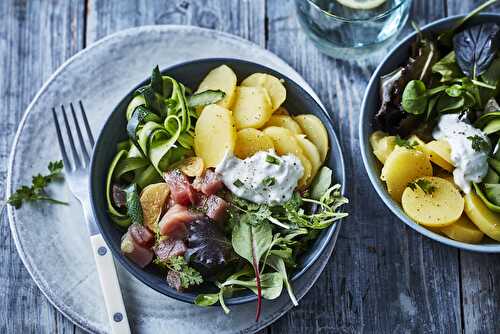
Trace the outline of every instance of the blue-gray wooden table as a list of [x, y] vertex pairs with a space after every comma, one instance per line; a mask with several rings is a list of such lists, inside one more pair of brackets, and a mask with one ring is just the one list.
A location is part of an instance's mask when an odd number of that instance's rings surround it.
[[[363, 91], [378, 60], [351, 62], [331, 59], [319, 53], [308, 40], [298, 25], [292, 0], [16, 0], [0, 0], [0, 167], [1, 197], [4, 193], [8, 157], [13, 137], [23, 112], [42, 84], [61, 63], [88, 45], [116, 31], [135, 26], [157, 24], [190, 24], [223, 31], [243, 37], [271, 50], [290, 64], [311, 84], [331, 113], [345, 153], [351, 216], [342, 227], [335, 254], [318, 282], [297, 307], [263, 332], [276, 333], [402, 333], [500, 333], [500, 256], [465, 252], [439, 244], [421, 236], [396, 219], [377, 197], [370, 184], [360, 158], [358, 132], [358, 117]], [[79, 329], [52, 307], [33, 282], [21, 261], [11, 238], [6, 217], [0, 223], [0, 333], [82, 333]], [[482, 1], [478, 0], [413, 0], [412, 19], [420, 25], [449, 15], [465, 13]], [[499, 13], [500, 6], [490, 9]]]

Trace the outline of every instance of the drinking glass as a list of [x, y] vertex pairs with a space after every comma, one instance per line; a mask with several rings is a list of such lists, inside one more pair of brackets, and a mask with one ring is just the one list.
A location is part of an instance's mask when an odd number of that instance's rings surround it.
[[297, 14], [301, 25], [307, 34], [322, 52], [335, 58], [345, 59], [364, 58], [375, 52], [394, 39], [408, 20], [412, 0], [295, 0]]

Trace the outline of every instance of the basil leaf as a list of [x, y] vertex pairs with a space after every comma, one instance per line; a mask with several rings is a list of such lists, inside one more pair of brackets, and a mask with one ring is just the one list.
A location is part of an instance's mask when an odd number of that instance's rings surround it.
[[437, 73], [441, 75], [441, 82], [446, 82], [461, 77], [462, 73], [456, 61], [455, 52], [453, 51], [447, 55], [437, 62], [432, 68], [432, 73]]
[[201, 294], [196, 296], [195, 301], [194, 301], [196, 305], [205, 307], [213, 305], [218, 302], [219, 298], [219, 293], [214, 293], [212, 294]]
[[409, 113], [414, 114], [421, 114], [425, 112], [427, 107], [428, 99], [426, 92], [426, 86], [422, 81], [418, 80], [411, 80], [406, 86], [403, 93], [402, 100], [402, 105], [404, 110]]
[[475, 25], [455, 35], [453, 39], [454, 49], [456, 56], [456, 60], [463, 73], [472, 78], [476, 78], [487, 70], [495, 57], [497, 49], [497, 46], [495, 41], [500, 30], [500, 26], [493, 23], [485, 23], [487, 24]]

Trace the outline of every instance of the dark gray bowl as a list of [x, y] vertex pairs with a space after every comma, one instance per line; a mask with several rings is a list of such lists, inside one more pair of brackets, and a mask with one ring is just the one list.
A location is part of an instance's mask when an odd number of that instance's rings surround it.
[[[476, 245], [456, 241], [435, 233], [416, 223], [406, 215], [398, 203], [393, 200], [389, 195], [384, 184], [380, 179], [381, 165], [373, 154], [369, 140], [369, 136], [375, 129], [373, 122], [374, 116], [380, 106], [379, 91], [379, 82], [380, 76], [387, 74], [406, 62], [408, 58], [411, 43], [415, 41], [416, 33], [412, 33], [394, 48], [376, 69], [371, 78], [365, 93], [362, 105], [359, 126], [359, 132], [361, 151], [364, 165], [373, 186], [383, 201], [389, 209], [407, 225], [422, 234], [432, 239], [450, 246], [472, 251], [496, 253], [500, 252], [500, 243], [491, 241]], [[421, 29], [424, 33], [429, 31], [438, 32], [451, 27], [463, 16], [454, 16], [439, 20], [427, 25]], [[495, 22], [500, 23], [500, 14], [479, 14], [471, 20], [472, 24], [476, 23]]]
[[[93, 212], [102, 234], [116, 259], [131, 273], [142, 282], [161, 293], [179, 300], [192, 303], [197, 294], [211, 292], [209, 286], [202, 286], [192, 291], [180, 293], [166, 284], [165, 275], [151, 265], [142, 270], [120, 252], [120, 241], [124, 231], [111, 222], [106, 206], [105, 191], [105, 180], [109, 164], [116, 153], [116, 144], [127, 138], [126, 127], [125, 111], [134, 91], [149, 82], [149, 77], [133, 89], [124, 98], [114, 109], [104, 125], [96, 142], [90, 169], [90, 194]], [[284, 105], [290, 112], [298, 111], [302, 113], [314, 114], [321, 119], [327, 130], [331, 147], [326, 163], [334, 172], [335, 181], [345, 186], [345, 173], [343, 157], [340, 145], [331, 124], [331, 120], [326, 112], [307, 92], [294, 82], [285, 76], [267, 67], [251, 62], [234, 59], [215, 58], [192, 61], [173, 66], [162, 71], [163, 74], [168, 74], [191, 88], [197, 87], [202, 78], [212, 69], [223, 64], [230, 66], [235, 72], [238, 78], [242, 79], [251, 74], [257, 72], [268, 73], [284, 80], [287, 91], [287, 98]], [[309, 251], [299, 259], [297, 268], [292, 275], [292, 280], [296, 280], [307, 271], [310, 266], [316, 261], [330, 241], [336, 228], [340, 227], [339, 223], [321, 232]], [[227, 299], [226, 303], [230, 305], [245, 303], [255, 300], [256, 296], [250, 292], [244, 292]]]

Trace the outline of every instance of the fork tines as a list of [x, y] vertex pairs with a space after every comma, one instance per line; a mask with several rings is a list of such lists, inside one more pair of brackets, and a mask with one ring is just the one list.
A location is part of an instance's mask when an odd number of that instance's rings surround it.
[[[65, 168], [69, 170], [73, 170], [83, 168], [87, 168], [89, 164], [91, 151], [94, 145], [94, 141], [82, 102], [79, 100], [81, 122], [80, 122], [72, 102], [70, 103], [70, 107], [73, 123], [70, 125], [65, 107], [61, 104], [61, 110], [64, 126], [60, 125], [57, 113], [55, 108], [52, 108], [52, 112], [56, 129], [58, 141], [61, 151]], [[66, 135], [66, 141], [60, 129], [64, 128]], [[86, 134], [86, 138], [85, 140], [82, 131], [82, 126], [85, 130]], [[72, 159], [69, 158], [68, 153], [68, 145]], [[78, 141], [76, 145], [74, 137], [75, 133]]]

